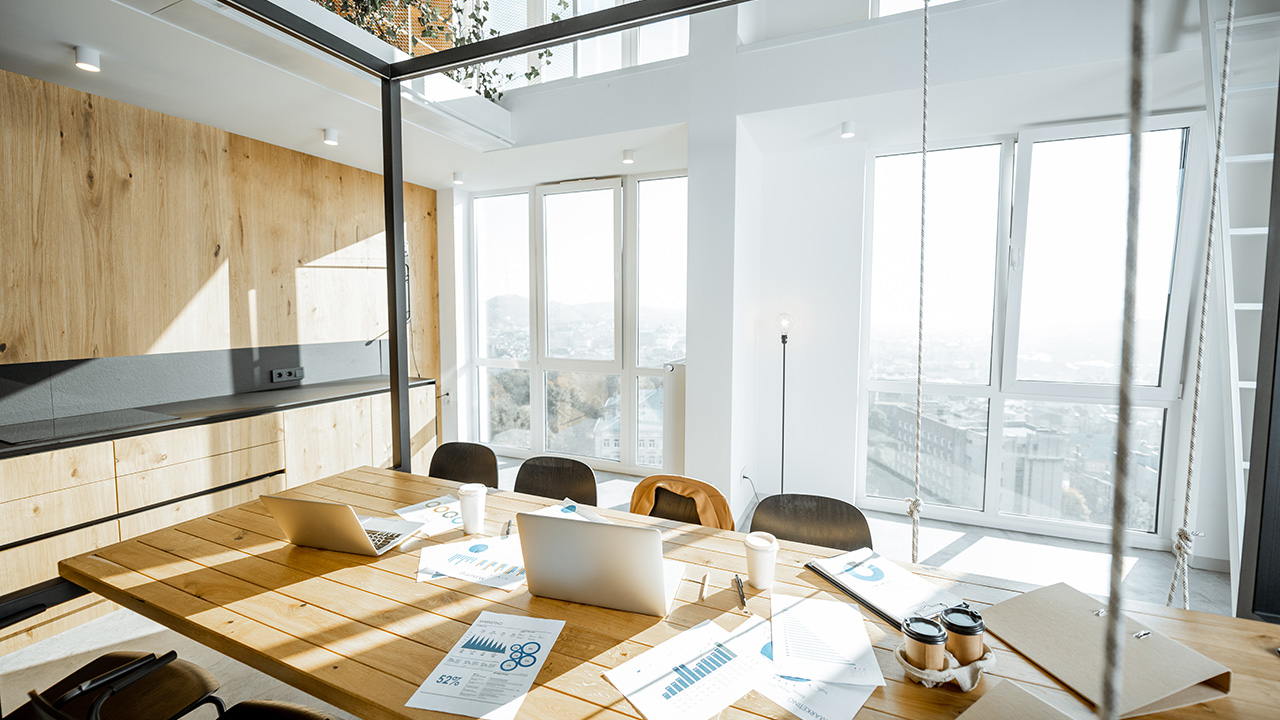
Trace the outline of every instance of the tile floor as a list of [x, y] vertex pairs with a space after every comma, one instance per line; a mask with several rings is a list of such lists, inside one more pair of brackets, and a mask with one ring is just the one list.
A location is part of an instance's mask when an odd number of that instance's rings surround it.
[[[14, 709], [29, 689], [44, 688], [94, 657], [117, 648], [162, 652], [174, 648], [183, 657], [209, 668], [222, 682], [221, 696], [231, 704], [251, 698], [286, 700], [324, 708], [342, 720], [353, 718], [268, 676], [130, 612], [120, 611], [0, 658], [0, 708]], [[1087, 592], [1102, 594], [1107, 590], [1110, 557], [1104, 545], [935, 521], [923, 519], [920, 538], [923, 562], [959, 573], [972, 573], [1042, 585], [1064, 580]], [[1133, 599], [1162, 603], [1165, 599], [1174, 558], [1168, 553], [1134, 549], [1126, 557], [1125, 589]], [[869, 511], [868, 518], [878, 552], [893, 559], [910, 560], [910, 522], [906, 517]], [[1226, 574], [1192, 570], [1193, 609], [1224, 614], [1230, 613], [1229, 582]], [[638, 477], [599, 472], [599, 506], [625, 510]], [[500, 457], [500, 488], [511, 489], [520, 460]], [[196, 720], [214, 718], [211, 708], [190, 716]]]

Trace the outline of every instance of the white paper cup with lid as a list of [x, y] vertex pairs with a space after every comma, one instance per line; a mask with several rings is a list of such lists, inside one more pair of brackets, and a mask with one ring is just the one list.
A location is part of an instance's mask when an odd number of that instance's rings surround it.
[[465, 534], [475, 534], [483, 532], [486, 510], [486, 501], [487, 486], [477, 483], [460, 485], [458, 491]]
[[771, 587], [774, 581], [775, 566], [779, 547], [777, 540], [772, 534], [765, 532], [751, 532], [744, 540], [748, 571], [748, 580], [752, 587], [763, 590]]

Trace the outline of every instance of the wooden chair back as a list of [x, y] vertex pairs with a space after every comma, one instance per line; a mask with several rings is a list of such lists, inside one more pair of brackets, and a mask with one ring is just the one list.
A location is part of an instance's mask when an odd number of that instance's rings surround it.
[[803, 494], [784, 494], [769, 496], [760, 502], [751, 521], [751, 530], [771, 533], [777, 538], [848, 551], [872, 546], [872, 537], [866, 518], [858, 508], [844, 501], [828, 497]]
[[569, 498], [578, 503], [595, 506], [597, 502], [596, 478], [592, 469], [583, 462], [568, 458], [545, 456], [538, 456], [524, 461], [517, 474], [514, 487], [514, 491], [559, 500]]
[[498, 488], [498, 470], [496, 456], [490, 448], [480, 444], [464, 442], [450, 442], [440, 445], [433, 454], [428, 474], [432, 477], [464, 483], [479, 483], [494, 488]]
[[[692, 478], [675, 475], [652, 475], [641, 481], [634, 490], [631, 498], [630, 511], [634, 513], [699, 524], [720, 529], [733, 530], [735, 524], [727, 501], [721, 492], [712, 485]], [[695, 510], [694, 514], [688, 511], [690, 500]]]

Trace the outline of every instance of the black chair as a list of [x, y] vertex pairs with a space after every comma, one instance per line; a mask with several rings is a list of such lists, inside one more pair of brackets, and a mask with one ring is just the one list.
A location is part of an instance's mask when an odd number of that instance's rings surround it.
[[865, 517], [861, 511], [849, 503], [833, 498], [802, 494], [784, 494], [769, 496], [760, 502], [752, 518], [751, 530], [772, 533], [776, 538], [849, 551], [872, 546], [871, 532]]
[[560, 500], [567, 497], [578, 503], [595, 506], [597, 502], [596, 478], [591, 468], [581, 461], [567, 458], [544, 456], [538, 456], [524, 461], [517, 474], [514, 487], [514, 491]]
[[212, 704], [220, 715], [224, 709], [222, 701], [212, 694], [219, 686], [211, 674], [193, 663], [177, 660], [176, 651], [160, 656], [130, 652], [109, 653], [89, 663], [42, 693], [31, 691], [28, 702], [7, 716], [6, 720], [166, 720], [183, 716], [206, 704]]
[[433, 454], [429, 471], [431, 477], [466, 483], [479, 483], [494, 488], [498, 487], [498, 469], [496, 456], [491, 449], [481, 444], [462, 442], [451, 442], [441, 445]]
[[701, 519], [698, 513], [696, 503], [693, 498], [680, 495], [664, 488], [655, 488], [654, 504], [649, 516], [691, 524], [701, 524]]

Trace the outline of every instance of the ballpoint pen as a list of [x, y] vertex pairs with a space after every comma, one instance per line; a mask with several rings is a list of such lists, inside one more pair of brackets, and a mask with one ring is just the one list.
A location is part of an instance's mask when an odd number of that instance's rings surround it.
[[511, 525], [511, 520], [508, 520], [505, 525], [503, 530], [502, 537], [505, 538], [509, 536]]
[[743, 584], [741, 578], [736, 573], [734, 579], [734, 580], [737, 591], [739, 595], [741, 607], [745, 610], [748, 610]]

